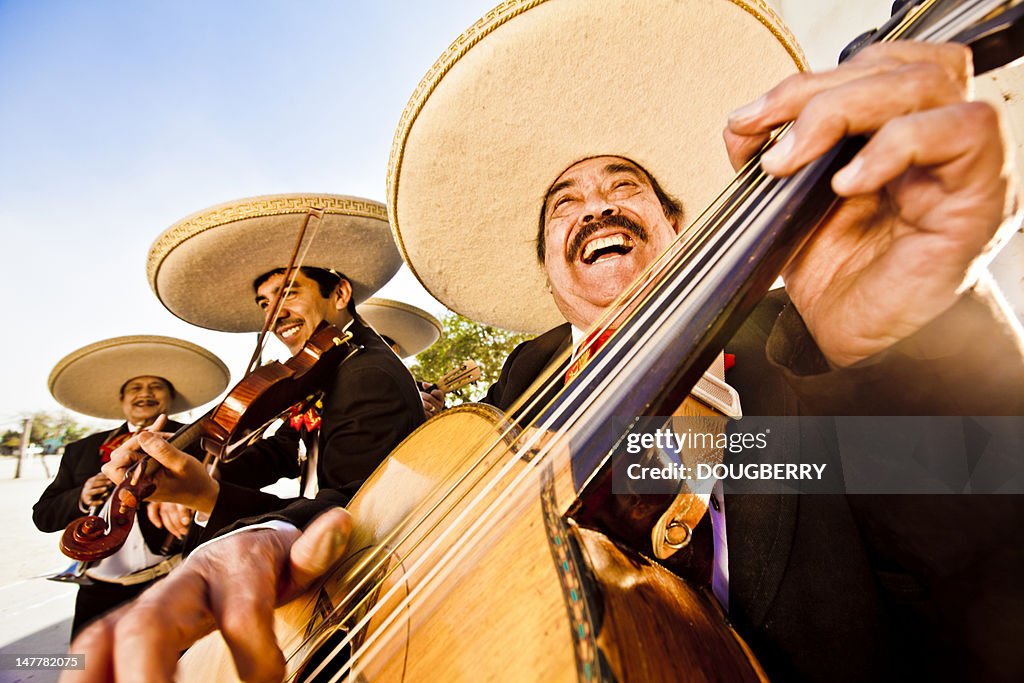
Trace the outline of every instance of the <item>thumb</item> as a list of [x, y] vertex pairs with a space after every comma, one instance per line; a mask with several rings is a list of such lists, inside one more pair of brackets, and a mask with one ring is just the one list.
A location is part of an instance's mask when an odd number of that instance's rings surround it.
[[127, 464], [122, 464], [123, 460], [118, 462], [113, 459], [101, 466], [101, 473], [112, 483], [120, 483], [124, 478], [124, 470], [127, 466]]
[[342, 508], [334, 508], [319, 516], [292, 545], [290, 553], [290, 591], [300, 592], [326, 573], [342, 558], [351, 532], [351, 515]]
[[146, 431], [155, 432], [160, 432], [163, 428], [167, 421], [167, 417], [165, 413], [161, 413], [156, 419], [153, 424], [146, 428]]

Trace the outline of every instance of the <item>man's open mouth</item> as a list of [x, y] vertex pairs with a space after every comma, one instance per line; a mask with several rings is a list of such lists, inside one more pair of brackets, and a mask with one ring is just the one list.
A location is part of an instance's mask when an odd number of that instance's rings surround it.
[[590, 223], [582, 227], [572, 238], [567, 246], [566, 255], [567, 263], [572, 264], [578, 259], [588, 266], [602, 260], [629, 254], [637, 244], [648, 240], [648, 234], [645, 228], [628, 217], [620, 214], [614, 214]]
[[635, 244], [632, 238], [626, 234], [618, 233], [612, 235], [596, 238], [585, 244], [581, 253], [581, 259], [584, 264], [591, 265], [603, 259], [627, 254], [634, 248]]
[[277, 334], [283, 339], [287, 339], [297, 334], [301, 327], [301, 323], [293, 323], [278, 327]]
[[136, 407], [152, 407], [158, 405], [156, 401], [151, 399], [139, 399], [132, 402], [132, 405]]

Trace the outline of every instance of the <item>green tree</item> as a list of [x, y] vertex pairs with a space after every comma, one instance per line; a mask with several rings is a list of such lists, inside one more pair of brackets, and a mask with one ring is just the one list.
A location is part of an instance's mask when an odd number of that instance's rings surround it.
[[16, 453], [21, 444], [21, 432], [14, 430], [6, 430], [0, 437], [0, 453], [7, 454]]
[[430, 348], [416, 356], [416, 364], [411, 367], [412, 374], [422, 381], [434, 382], [462, 362], [470, 359], [477, 362], [482, 372], [482, 379], [448, 396], [449, 405], [478, 400], [484, 396], [488, 387], [498, 379], [502, 365], [515, 346], [530, 339], [531, 335], [520, 334], [480, 324], [455, 313], [451, 313], [442, 318], [443, 332], [441, 339]]
[[63, 444], [66, 444], [81, 438], [94, 430], [88, 426], [80, 423], [67, 413], [63, 412], [55, 413], [50, 413], [43, 411], [39, 411], [30, 415], [32, 422], [31, 435], [30, 439], [32, 443], [39, 444], [49, 440]]

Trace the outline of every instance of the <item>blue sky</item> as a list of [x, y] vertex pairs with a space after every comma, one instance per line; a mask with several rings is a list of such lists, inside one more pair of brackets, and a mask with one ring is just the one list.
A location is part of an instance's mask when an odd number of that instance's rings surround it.
[[[46, 377], [56, 361], [79, 346], [112, 336], [149, 333], [179, 336], [206, 346], [225, 359], [236, 378], [249, 355], [250, 336], [215, 333], [188, 326], [165, 311], [150, 291], [145, 276], [144, 258], [153, 239], [173, 222], [208, 205], [269, 192], [322, 191], [384, 199], [387, 160], [393, 132], [410, 93], [434, 60], [464, 30], [491, 7], [493, 0], [336, 2], [67, 2], [24, 0], [0, 3], [0, 254], [0, 289], [8, 309], [0, 340], [0, 358], [6, 360], [0, 392], [0, 428], [33, 409], [58, 409], [46, 390]], [[844, 8], [841, 2], [780, 1], [783, 12], [811, 55], [834, 55], [844, 41], [887, 15], [886, 0]], [[406, 271], [379, 294], [408, 301], [440, 314], [444, 309], [421, 290]], [[838, 7], [844, 19], [827, 21], [826, 5]]]
[[[152, 295], [145, 278], [144, 259], [152, 240], [174, 221], [211, 204], [251, 195], [296, 191], [323, 191], [384, 199], [387, 158], [392, 135], [405, 102], [423, 73], [456, 35], [489, 8], [490, 0], [464, 0], [448, 6], [405, 2], [17, 2], [0, 4], [0, 229], [4, 259], [0, 287], [10, 308], [0, 341], [0, 356], [8, 360], [0, 393], [0, 425], [29, 410], [57, 408], [46, 390], [46, 377], [56, 360], [79, 346], [110, 336], [145, 333], [169, 334], [197, 341], [221, 355], [237, 375], [248, 354], [249, 336], [212, 333], [189, 326], [167, 313]], [[407, 273], [391, 295], [442, 312]]]

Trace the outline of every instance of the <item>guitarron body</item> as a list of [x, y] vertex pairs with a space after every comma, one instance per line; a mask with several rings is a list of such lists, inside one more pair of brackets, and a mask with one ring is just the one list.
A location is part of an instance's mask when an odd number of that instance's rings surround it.
[[[349, 506], [354, 526], [347, 557], [322, 585], [277, 610], [277, 634], [294, 680], [437, 681], [661, 681], [764, 680], [762, 671], [709, 598], [657, 564], [618, 546], [598, 531], [578, 527], [565, 513], [576, 502], [567, 453], [534, 463], [526, 436], [512, 432], [500, 411], [481, 404], [456, 408], [436, 417], [407, 438], [365, 484]], [[181, 661], [178, 680], [238, 680], [226, 646], [216, 632], [193, 647]]]

